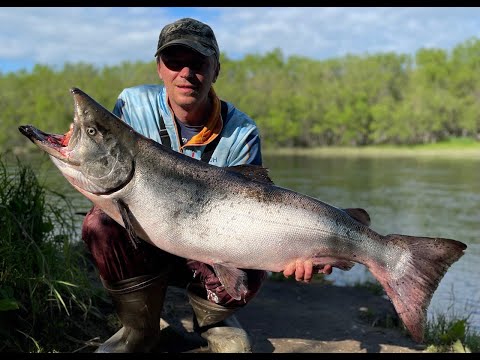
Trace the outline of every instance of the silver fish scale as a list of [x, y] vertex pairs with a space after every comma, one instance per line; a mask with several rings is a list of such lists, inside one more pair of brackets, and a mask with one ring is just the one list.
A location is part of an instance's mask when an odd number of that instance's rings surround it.
[[298, 199], [287, 191], [286, 195], [291, 201], [277, 203], [263, 202], [255, 197], [237, 196], [226, 196], [221, 191], [209, 200], [200, 212], [182, 217], [183, 226], [177, 222], [176, 238], [171, 238], [178, 246], [187, 248], [204, 262], [213, 263], [220, 262], [242, 268], [260, 268], [272, 271], [280, 271], [291, 261], [299, 258], [308, 259], [318, 256], [328, 256], [356, 261], [354, 254], [361, 260], [369, 253], [369, 259], [373, 253], [381, 256], [380, 246], [370, 237], [365, 234], [367, 228], [355, 221], [338, 209], [318, 203], [314, 199], [306, 198]]
[[[139, 218], [149, 237], [156, 246], [182, 257], [193, 258], [206, 263], [224, 263], [240, 268], [259, 268], [278, 272], [295, 259], [307, 259], [326, 257], [364, 263], [371, 261], [383, 263], [388, 259], [394, 259], [398, 254], [386, 251], [380, 236], [352, 218], [342, 210], [308, 196], [296, 193], [283, 188], [253, 181], [247, 181], [220, 168], [209, 168], [207, 173], [194, 159], [186, 170], [181, 161], [172, 164], [176, 169], [160, 176], [137, 176], [125, 190], [126, 202], [135, 216]], [[157, 162], [147, 170], [162, 174], [163, 164]]]

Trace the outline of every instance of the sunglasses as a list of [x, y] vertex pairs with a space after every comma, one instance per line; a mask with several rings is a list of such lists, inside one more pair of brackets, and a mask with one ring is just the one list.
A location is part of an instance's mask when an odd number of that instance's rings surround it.
[[196, 72], [204, 71], [208, 68], [209, 64], [208, 58], [200, 55], [187, 54], [181, 54], [179, 55], [166, 53], [161, 55], [161, 59], [167, 68], [173, 71], [179, 71], [185, 67], [187, 67], [192, 70]]

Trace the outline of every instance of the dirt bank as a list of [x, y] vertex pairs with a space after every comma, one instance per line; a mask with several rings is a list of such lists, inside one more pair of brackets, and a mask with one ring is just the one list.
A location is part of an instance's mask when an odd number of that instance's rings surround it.
[[[237, 317], [249, 333], [253, 341], [253, 351], [260, 353], [298, 353], [341, 352], [395, 353], [409, 353], [422, 352], [424, 347], [412, 341], [401, 328], [391, 326], [399, 321], [390, 302], [382, 296], [374, 295], [366, 288], [342, 287], [316, 283], [306, 284], [288, 281], [279, 282], [270, 280], [265, 283], [257, 297], [246, 306], [237, 312]], [[156, 352], [204, 352], [205, 348], [201, 338], [192, 333], [192, 314], [184, 290], [169, 287], [162, 322], [163, 340]]]

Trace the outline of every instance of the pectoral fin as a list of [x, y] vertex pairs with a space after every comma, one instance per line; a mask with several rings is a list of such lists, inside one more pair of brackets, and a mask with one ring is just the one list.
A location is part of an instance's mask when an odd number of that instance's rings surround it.
[[247, 292], [247, 276], [246, 272], [240, 269], [232, 267], [225, 266], [220, 264], [213, 264], [213, 268], [217, 276], [224, 287], [226, 291], [230, 296], [236, 300], [244, 299]]
[[126, 204], [121, 200], [116, 198], [115, 202], [124, 222], [125, 229], [126, 229], [130, 240], [134, 248], [137, 249], [140, 242], [140, 241], [136, 235], [134, 228], [131, 221], [131, 214], [127, 204]]

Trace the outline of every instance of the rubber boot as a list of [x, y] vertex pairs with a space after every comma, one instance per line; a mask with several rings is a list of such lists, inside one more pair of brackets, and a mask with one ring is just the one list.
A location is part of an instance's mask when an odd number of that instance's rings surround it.
[[116, 313], [123, 326], [120, 330], [102, 344], [95, 352], [102, 353], [118, 353], [149, 352], [156, 346], [159, 341], [160, 327], [160, 318], [167, 287], [167, 278], [166, 273], [153, 276], [149, 275], [140, 276], [123, 280], [113, 283], [108, 283], [102, 279], [102, 283], [109, 293], [115, 306]]
[[202, 336], [208, 343], [209, 351], [213, 353], [251, 353], [251, 343], [248, 334], [242, 327], [238, 320], [233, 313], [238, 309], [236, 308], [228, 308], [211, 302], [198, 295], [203, 291], [201, 286], [196, 284], [187, 286], [187, 294], [194, 313], [193, 322], [194, 330]]

